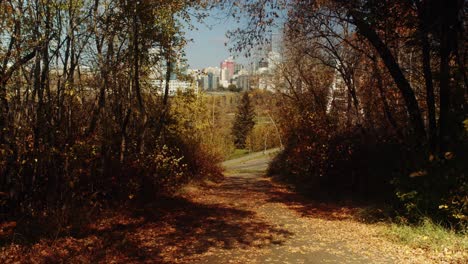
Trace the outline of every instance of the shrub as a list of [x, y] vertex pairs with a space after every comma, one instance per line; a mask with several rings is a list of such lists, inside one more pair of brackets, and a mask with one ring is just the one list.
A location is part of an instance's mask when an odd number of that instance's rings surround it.
[[371, 199], [375, 201], [390, 202], [400, 216], [411, 222], [418, 222], [425, 217], [429, 217], [435, 221], [463, 229], [467, 226], [468, 204], [468, 185], [466, 179], [466, 171], [468, 171], [466, 141], [460, 141], [458, 146], [452, 147], [453, 151], [445, 153], [442, 157], [427, 156], [424, 148], [409, 143], [410, 139], [404, 141], [395, 136], [382, 131], [370, 133], [364, 128], [357, 126], [337, 130], [332, 123], [323, 123], [312, 116], [308, 119], [303, 117], [292, 130], [293, 134], [289, 135], [286, 147], [269, 166], [269, 174], [283, 175], [285, 180], [295, 183], [310, 194], [336, 198]]

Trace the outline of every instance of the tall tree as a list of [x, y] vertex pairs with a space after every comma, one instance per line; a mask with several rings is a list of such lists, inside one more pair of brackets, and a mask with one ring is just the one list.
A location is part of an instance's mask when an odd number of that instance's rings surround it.
[[255, 124], [255, 112], [250, 100], [249, 93], [245, 92], [242, 97], [236, 113], [232, 131], [234, 138], [234, 143], [237, 148], [245, 148], [246, 139], [248, 135], [252, 130]]

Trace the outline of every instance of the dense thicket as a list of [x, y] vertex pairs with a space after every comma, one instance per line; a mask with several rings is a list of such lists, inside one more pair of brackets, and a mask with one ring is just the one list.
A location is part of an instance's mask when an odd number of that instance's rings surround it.
[[429, 215], [447, 223], [466, 225], [468, 211], [467, 156], [467, 89], [465, 33], [466, 29], [465, 1], [269, 1], [221, 1], [225, 7], [231, 7], [234, 13], [250, 14], [247, 26], [231, 33], [237, 42], [235, 50], [248, 50], [259, 43], [268, 42], [271, 31], [278, 25], [283, 28], [284, 42], [283, 61], [277, 70], [277, 88], [283, 95], [284, 104], [279, 116], [282, 134], [287, 140], [285, 149], [271, 165], [271, 172], [287, 175], [287, 179], [309, 188], [311, 193], [321, 193], [333, 197], [340, 196], [384, 198], [388, 201], [393, 197], [403, 216], [415, 219], [422, 215]]
[[[218, 156], [200, 136], [208, 130], [209, 115], [198, 115], [185, 122], [182, 118], [205, 109], [196, 102], [195, 95], [177, 95], [172, 103], [169, 99], [168, 80], [176, 72], [185, 41], [182, 28], [189, 25], [201, 4], [197, 1], [133, 1], [115, 0], [106, 1], [44, 0], [22, 1], [0, 1], [0, 219], [6, 217], [43, 216], [59, 213], [66, 216], [76, 208], [93, 208], [87, 211], [90, 215], [109, 201], [150, 200], [157, 193], [170, 192], [182, 183], [200, 175], [207, 176], [220, 174], [216, 163]], [[191, 122], [208, 125], [193, 126]]]

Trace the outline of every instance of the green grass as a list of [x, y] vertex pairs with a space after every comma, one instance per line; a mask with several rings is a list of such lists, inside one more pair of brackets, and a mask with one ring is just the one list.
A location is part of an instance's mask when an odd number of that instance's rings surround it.
[[240, 158], [248, 155], [249, 154], [250, 154], [249, 150], [245, 149], [235, 149], [235, 151], [229, 156], [227, 160], [230, 160]]
[[400, 243], [408, 245], [417, 248], [422, 248], [434, 251], [439, 251], [464, 252], [468, 251], [468, 236], [466, 232], [460, 233], [447, 229], [427, 219], [420, 224], [414, 226], [398, 224], [392, 224], [384, 231], [387, 236]]

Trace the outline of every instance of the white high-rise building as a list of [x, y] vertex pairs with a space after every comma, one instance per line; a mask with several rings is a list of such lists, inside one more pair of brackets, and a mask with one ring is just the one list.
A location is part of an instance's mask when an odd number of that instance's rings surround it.
[[235, 79], [236, 84], [237, 88], [239, 88], [244, 91], [246, 91], [250, 90], [250, 81], [251, 77], [247, 70], [240, 70], [236, 76]]
[[346, 105], [347, 95], [345, 83], [341, 75], [338, 70], [335, 70], [334, 74], [333, 81], [330, 87], [327, 105], [327, 113], [331, 112], [331, 111], [333, 107], [337, 108], [341, 108], [345, 109]]

